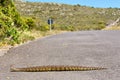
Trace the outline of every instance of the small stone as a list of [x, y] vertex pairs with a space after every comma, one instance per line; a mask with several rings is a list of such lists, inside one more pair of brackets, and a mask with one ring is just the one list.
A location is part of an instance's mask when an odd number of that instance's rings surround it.
[[5, 77], [9, 80], [11, 78], [9, 77]]

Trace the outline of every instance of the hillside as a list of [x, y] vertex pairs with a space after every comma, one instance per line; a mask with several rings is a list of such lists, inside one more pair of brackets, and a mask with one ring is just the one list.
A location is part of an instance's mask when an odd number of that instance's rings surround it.
[[16, 4], [16, 6], [18, 10], [21, 14], [23, 16], [30, 16], [36, 18], [37, 20], [38, 27], [43, 26], [41, 25], [47, 26], [47, 20], [50, 16], [51, 17], [54, 19], [54, 23], [53, 27], [54, 29], [69, 30], [73, 31], [76, 30], [100, 30], [104, 28], [108, 25], [113, 22], [120, 17], [120, 9], [118, 8], [97, 8], [84, 6], [78, 5], [80, 4], [74, 5], [63, 4], [53, 3], [49, 3], [33, 2], [25, 2], [17, 1]]

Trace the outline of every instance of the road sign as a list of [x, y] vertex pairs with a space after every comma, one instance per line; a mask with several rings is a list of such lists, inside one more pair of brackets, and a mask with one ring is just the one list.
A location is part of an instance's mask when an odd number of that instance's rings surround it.
[[53, 20], [50, 18], [49, 20], [48, 18], [48, 24], [50, 24], [48, 25], [53, 24]]
[[49, 18], [51, 19], [48, 19], [48, 23], [50, 26], [50, 32], [52, 27], [53, 21], [53, 19]]

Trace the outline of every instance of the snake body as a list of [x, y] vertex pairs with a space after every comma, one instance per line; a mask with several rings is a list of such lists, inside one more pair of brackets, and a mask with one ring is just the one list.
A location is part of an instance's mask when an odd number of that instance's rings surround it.
[[39, 66], [31, 67], [17, 68], [10, 67], [12, 68], [10, 68], [11, 72], [41, 72], [54, 71], [83, 71], [96, 70], [100, 70], [105, 69], [107, 68], [95, 67], [91, 67], [77, 66], [64, 66], [60, 65], [56, 66], [52, 65], [47, 65], [49, 66]]

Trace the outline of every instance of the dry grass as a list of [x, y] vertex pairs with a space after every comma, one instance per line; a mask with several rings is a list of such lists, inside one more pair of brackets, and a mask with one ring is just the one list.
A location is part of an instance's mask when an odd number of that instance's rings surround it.
[[108, 27], [101, 30], [120, 30], [120, 26], [114, 26], [112, 27]]
[[[34, 30], [30, 31], [26, 31], [22, 33], [20, 39], [22, 42], [20, 44], [16, 44], [13, 46], [17, 46], [27, 42], [30, 41], [40, 38], [47, 36], [52, 35], [58, 34], [66, 32], [67, 31], [60, 31], [56, 30], [43, 32]], [[7, 49], [12, 47], [14, 47], [7, 43], [9, 42], [6, 40], [2, 41], [0, 43], [0, 49], [5, 49], [6, 48]]]

